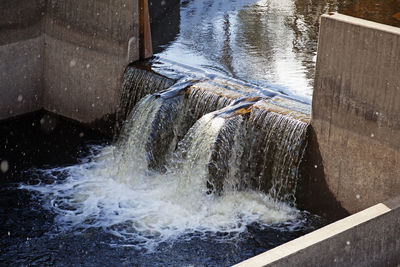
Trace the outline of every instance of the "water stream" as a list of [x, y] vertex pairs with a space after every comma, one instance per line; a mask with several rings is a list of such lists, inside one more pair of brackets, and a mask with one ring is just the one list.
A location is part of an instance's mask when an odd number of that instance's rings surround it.
[[[248, 258], [307, 233], [325, 224], [322, 218], [296, 208], [296, 194], [301, 178], [302, 159], [307, 145], [308, 115], [316, 50], [317, 20], [321, 13], [334, 10], [358, 11], [357, 1], [269, 1], [265, 0], [207, 1], [182, 1], [177, 35], [149, 63], [159, 74], [143, 67], [129, 66], [125, 72], [120, 105], [117, 114], [116, 137], [112, 143], [97, 139], [94, 134], [48, 114], [33, 118], [21, 119], [21, 125], [2, 126], [5, 150], [12, 168], [2, 173], [0, 193], [0, 265], [52, 265], [227, 266]], [[379, 15], [392, 13], [393, 0], [389, 6]], [[44, 164], [38, 159], [47, 155]], [[69, 140], [77, 140], [78, 145], [71, 144]], [[32, 136], [25, 136], [30, 128]]]
[[54, 178], [54, 184], [40, 183], [33, 185], [20, 185], [20, 189], [37, 191], [46, 208], [56, 212], [56, 224], [61, 228], [76, 232], [98, 227], [123, 239], [131, 246], [152, 250], [162, 242], [170, 241], [188, 234], [224, 233], [235, 234], [243, 233], [248, 225], [255, 224], [267, 226], [291, 221], [295, 226], [301, 213], [295, 209], [295, 191], [298, 177], [297, 171], [304, 149], [307, 124], [273, 112], [262, 111], [253, 107], [261, 98], [241, 98], [234, 101], [224, 97], [217, 97], [213, 94], [201, 94], [189, 88], [187, 82], [178, 82], [168, 90], [145, 96], [135, 107], [130, 114], [120, 136], [115, 145], [93, 149], [94, 156], [87, 158], [84, 163], [64, 168], [37, 170], [42, 175]]

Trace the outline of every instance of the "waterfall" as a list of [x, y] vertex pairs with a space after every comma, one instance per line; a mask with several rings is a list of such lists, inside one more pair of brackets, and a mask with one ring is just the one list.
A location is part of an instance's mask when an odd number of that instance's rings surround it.
[[51, 184], [23, 185], [22, 188], [39, 192], [50, 209], [57, 213], [56, 222], [62, 228], [84, 231], [94, 227], [99, 227], [139, 248], [151, 248], [158, 244], [187, 234], [200, 236], [214, 233], [216, 239], [221, 232], [237, 235], [244, 232], [249, 224], [269, 225], [293, 221], [300, 215], [295, 207], [295, 196], [300, 163], [304, 152], [307, 124], [288, 113], [284, 114], [270, 103], [268, 98], [204, 87], [204, 81], [185, 78], [177, 81], [168, 88], [144, 96], [129, 113], [118, 140], [111, 146], [95, 149], [93, 155], [78, 165], [41, 171], [45, 175], [53, 176], [62, 174], [63, 179]]
[[118, 133], [120, 129], [124, 124], [128, 115], [133, 108], [139, 101], [141, 99], [148, 94], [150, 94], [167, 89], [168, 88], [173, 85], [174, 81], [173, 80], [163, 76], [156, 73], [151, 70], [147, 70], [141, 67], [133, 65], [129, 65], [126, 69], [124, 74], [123, 81], [121, 88], [120, 98], [120, 102], [116, 117], [117, 117], [117, 123], [115, 128]]
[[[206, 189], [210, 192], [219, 194], [227, 188], [237, 190], [251, 189], [266, 192], [276, 201], [282, 201], [294, 205], [300, 164], [306, 144], [306, 139], [307, 124], [290, 116], [253, 106], [262, 98], [243, 98], [235, 100], [201, 89], [191, 88], [191, 83], [181, 82], [164, 92], [145, 97], [133, 111], [130, 118], [125, 126], [127, 130], [121, 135], [119, 148], [129, 155], [133, 145], [137, 146], [136, 149], [143, 147], [139, 154], [146, 155], [146, 159], [139, 161], [141, 165], [152, 170], [164, 172], [169, 168], [168, 157], [175, 153], [175, 158], [184, 158], [189, 148], [182, 149], [189, 143], [193, 143], [193, 136], [199, 136], [194, 133], [199, 127], [192, 126], [201, 118], [209, 118], [210, 123], [216, 120], [220, 126], [217, 130], [215, 126], [207, 126], [216, 132], [212, 144], [208, 149], [210, 154], [206, 166], [203, 170], [207, 172]], [[147, 111], [146, 115], [137, 113]], [[145, 140], [137, 140], [138, 136]]]
[[306, 145], [306, 140], [307, 124], [299, 120], [294, 119], [289, 116], [265, 110], [254, 108], [246, 125], [247, 132], [245, 137], [243, 137], [245, 145], [243, 155], [243, 159], [240, 166], [241, 171], [244, 175], [246, 185], [269, 193], [273, 199], [291, 203], [294, 204], [300, 163], [303, 156]]
[[162, 172], [166, 171], [166, 156], [172, 153], [176, 148], [177, 144], [200, 117], [215, 110], [221, 109], [229, 104], [233, 100], [226, 97], [222, 97], [210, 92], [189, 87], [196, 81], [188, 79], [184, 79], [177, 82], [167, 90], [149, 95], [143, 98], [136, 106], [128, 117], [117, 142], [121, 152], [128, 153], [133, 143], [142, 149], [140, 153], [146, 152], [146, 159], [140, 160], [140, 164], [147, 163], [141, 166]]

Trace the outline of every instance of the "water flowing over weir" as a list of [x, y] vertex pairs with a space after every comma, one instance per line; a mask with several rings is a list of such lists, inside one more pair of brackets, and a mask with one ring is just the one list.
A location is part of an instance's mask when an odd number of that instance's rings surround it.
[[[136, 95], [126, 107], [134, 106], [127, 116], [119, 137], [114, 145], [102, 148], [94, 148], [94, 154], [79, 165], [40, 171], [43, 175], [53, 177], [60, 176], [64, 177], [51, 184], [22, 185], [21, 188], [39, 192], [49, 208], [57, 213], [56, 221], [61, 229], [72, 229], [79, 232], [98, 227], [111, 234], [123, 239], [126, 245], [152, 250], [162, 243], [184, 236], [210, 236], [225, 239], [217, 233], [227, 233], [229, 238], [240, 235], [252, 224], [263, 225], [272, 225], [288, 223], [294, 228], [303, 221], [298, 219], [303, 215], [295, 207], [295, 197], [300, 163], [305, 149], [307, 124], [302, 116], [283, 112], [279, 104], [283, 100], [253, 95], [244, 88], [240, 90], [227, 90], [226, 86], [207, 88], [208, 81], [182, 77], [167, 89], [169, 82], [138, 81], [147, 85], [143, 92], [150, 92], [134, 105]], [[140, 72], [131, 71], [126, 78], [147, 75]], [[136, 79], [133, 88], [138, 87]]]
[[150, 70], [148, 70], [132, 65], [131, 65], [126, 68], [124, 75], [121, 93], [120, 101], [120, 105], [117, 112], [117, 119], [116, 130], [120, 129], [124, 123], [129, 113], [140, 99], [146, 95], [160, 91], [170, 87], [174, 82], [173, 80], [155, 73]]
[[[209, 115], [211, 121], [218, 120], [221, 125], [210, 148], [212, 152], [207, 164], [208, 173], [207, 178], [207, 186], [209, 190], [219, 193], [223, 191], [224, 185], [238, 190], [253, 189], [268, 192], [273, 199], [294, 204], [299, 167], [306, 145], [307, 123], [289, 116], [281, 114], [271, 110], [271, 106], [262, 97], [248, 97], [225, 90], [221, 93], [214, 90], [204, 90], [202, 86], [193, 86], [196, 81], [186, 79], [177, 83], [165, 91], [146, 96], [133, 111], [122, 132], [117, 146], [127, 154], [132, 150], [131, 146], [140, 143], [145, 147], [142, 153], [146, 155], [145, 166], [151, 169], [164, 172], [169, 168], [166, 157], [172, 155], [176, 149], [179, 141], [183, 139], [185, 135], [189, 136], [181, 142], [181, 146], [185, 146], [185, 140], [193, 137], [187, 132], [202, 116]], [[145, 140], [139, 142], [135, 139], [140, 131]], [[185, 153], [181, 153], [179, 157], [184, 157]], [[136, 123], [141, 120], [144, 125]], [[145, 111], [147, 114], [138, 114]], [[132, 142], [132, 137], [137, 142]], [[175, 154], [179, 153], [180, 147]]]

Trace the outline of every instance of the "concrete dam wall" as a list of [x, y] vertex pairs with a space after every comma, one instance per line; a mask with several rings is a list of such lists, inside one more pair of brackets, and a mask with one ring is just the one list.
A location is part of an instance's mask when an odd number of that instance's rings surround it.
[[106, 119], [108, 115], [115, 113], [119, 99], [118, 95], [124, 70], [127, 64], [139, 59], [138, 20], [138, 0], [119, 0], [115, 1], [91, 0], [84, 1], [78, 0], [54, 1], [34, 0], [18, 0], [16, 1], [3, 1], [0, 6], [0, 64], [2, 101], [0, 103], [0, 119], [4, 119], [43, 108], [54, 113], [85, 123], [92, 123], [98, 120]]
[[[310, 205], [318, 205], [327, 199], [327, 193], [322, 190], [323, 185], [327, 185], [330, 192], [343, 208], [351, 214], [358, 212], [375, 204], [399, 195], [400, 191], [400, 38], [400, 29], [339, 14], [322, 16], [319, 39], [317, 66], [312, 106], [312, 119], [311, 123], [314, 133], [313, 158], [320, 156], [320, 160], [313, 163], [314, 170], [307, 190], [310, 194]], [[323, 201], [317, 204], [312, 199], [320, 199]], [[328, 210], [326, 205], [323, 209]]]

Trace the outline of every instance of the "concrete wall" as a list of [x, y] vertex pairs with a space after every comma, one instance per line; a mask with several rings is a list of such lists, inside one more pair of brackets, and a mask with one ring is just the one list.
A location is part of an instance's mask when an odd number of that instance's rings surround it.
[[137, 34], [137, 0], [117, 0], [113, 1], [103, 0], [66, 0], [62, 1], [48, 1], [45, 19], [45, 41], [44, 88], [43, 103], [46, 110], [86, 123], [91, 123], [100, 119], [104, 119], [109, 115], [115, 113], [119, 100], [119, 91], [124, 70], [128, 63], [138, 59]]
[[43, 1], [39, 0], [13, 0], [13, 1], [0, 1], [0, 96], [0, 120], [3, 119], [39, 109], [41, 106], [41, 97], [44, 50], [42, 33], [42, 19], [45, 6]]
[[[14, 0], [0, 2], [0, 68], [1, 78], [0, 89], [4, 97], [0, 104], [0, 119], [43, 108], [58, 114], [86, 123], [93, 123], [103, 119], [115, 112], [119, 103], [119, 91], [124, 70], [128, 63], [137, 60], [139, 56], [138, 45], [138, 0], [65, 0], [61, 1], [49, 0]], [[22, 103], [16, 103], [22, 93]]]
[[252, 258], [237, 265], [238, 266], [254, 267], [259, 266], [398, 266], [400, 263], [400, 226], [400, 196], [389, 201], [374, 206], [299, 238]]
[[309, 192], [306, 206], [313, 211], [328, 210], [329, 205], [325, 199], [337, 200], [337, 204], [349, 213], [354, 213], [397, 195], [400, 193], [400, 51], [400, 29], [338, 14], [322, 16], [320, 29], [317, 66], [312, 107], [312, 137], [310, 168], [311, 177], [306, 181], [307, 187], [304, 191]]

